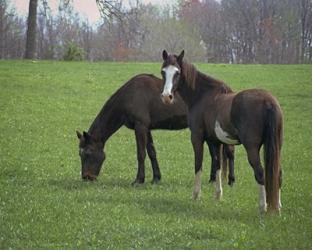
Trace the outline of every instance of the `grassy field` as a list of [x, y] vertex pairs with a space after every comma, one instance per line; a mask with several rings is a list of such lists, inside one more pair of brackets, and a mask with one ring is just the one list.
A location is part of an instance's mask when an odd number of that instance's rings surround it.
[[80, 161], [78, 155], [78, 141], [74, 130], [88, 128], [105, 101], [127, 80], [136, 74], [145, 72], [159, 75], [160, 63], [87, 63], [0, 61], [0, 227], [0, 249], [234, 249], [312, 249], [312, 162], [311, 158], [312, 92], [312, 65], [221, 65], [197, 64], [200, 70], [224, 80], [235, 90], [258, 87], [270, 90], [279, 100], [284, 112], [285, 136], [282, 157], [284, 173], [282, 196], [283, 207], [281, 216], [260, 218], [258, 212], [258, 189], [244, 151], [242, 147], [237, 147], [235, 163], [237, 181], [232, 189], [225, 184], [223, 201], [218, 202], [213, 199], [213, 187], [208, 184], [210, 161], [207, 149], [205, 153], [202, 195], [201, 200], [196, 202], [191, 199], [194, 178], [193, 157], [188, 130], [176, 132], [154, 131], [154, 140], [163, 177], [161, 185], [151, 185], [151, 164], [146, 160], [146, 184], [134, 188], [130, 184], [134, 179], [137, 170], [134, 132], [122, 127], [108, 142], [106, 148], [107, 159], [97, 182], [83, 182], [80, 178]]

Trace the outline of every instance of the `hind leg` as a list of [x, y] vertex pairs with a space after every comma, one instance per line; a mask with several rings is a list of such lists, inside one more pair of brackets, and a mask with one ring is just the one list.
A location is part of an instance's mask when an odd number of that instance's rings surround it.
[[234, 157], [235, 147], [232, 145], [227, 145], [227, 154], [229, 161], [228, 159], [229, 163], [229, 170], [228, 181], [228, 185], [233, 186], [234, 182], [235, 182], [234, 165]]
[[226, 152], [226, 148], [225, 150], [226, 145], [222, 144], [221, 146], [221, 150], [222, 154], [221, 152], [222, 166], [221, 164], [222, 170], [222, 180], [225, 181], [226, 181], [227, 177], [228, 169], [228, 158]]
[[246, 149], [248, 157], [248, 160], [254, 171], [255, 178], [259, 186], [259, 207], [260, 213], [265, 213], [267, 209], [266, 196], [266, 194], [264, 182], [264, 171], [261, 165], [261, 163], [259, 153], [259, 147], [257, 146], [252, 146], [248, 147], [244, 145]]
[[210, 143], [207, 141], [208, 146], [211, 157], [211, 169], [210, 182], [215, 182], [215, 196], [217, 200], [220, 200], [222, 197], [223, 192], [222, 189], [221, 170], [220, 166], [221, 150], [221, 144], [218, 144]]
[[153, 144], [153, 139], [151, 133], [151, 131], [148, 131], [147, 136], [147, 144], [146, 146], [147, 152], [151, 162], [153, 173], [153, 177], [152, 184], [157, 184], [161, 179], [161, 174], [156, 156], [156, 152], [155, 148]]

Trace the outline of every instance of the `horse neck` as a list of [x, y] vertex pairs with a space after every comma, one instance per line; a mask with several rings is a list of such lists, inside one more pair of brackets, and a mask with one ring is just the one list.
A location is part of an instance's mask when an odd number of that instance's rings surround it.
[[88, 133], [94, 138], [101, 141], [103, 145], [104, 146], [107, 140], [121, 127], [122, 123], [121, 121], [122, 121], [120, 112], [118, 112], [118, 108], [114, 104], [115, 102], [110, 99], [107, 102], [102, 109], [93, 122], [89, 129]]
[[195, 101], [196, 91], [189, 86], [186, 82], [185, 80], [182, 80], [179, 85], [178, 90], [179, 93], [181, 97], [186, 104], [189, 108], [193, 105], [194, 101]]
[[182, 79], [180, 83], [179, 92], [182, 98], [189, 108], [193, 106], [200, 98], [203, 94], [204, 92], [206, 96], [213, 95], [215, 95], [216, 91], [221, 87], [220, 83], [214, 79], [198, 71], [197, 72], [194, 85], [188, 82], [187, 82], [185, 78]]

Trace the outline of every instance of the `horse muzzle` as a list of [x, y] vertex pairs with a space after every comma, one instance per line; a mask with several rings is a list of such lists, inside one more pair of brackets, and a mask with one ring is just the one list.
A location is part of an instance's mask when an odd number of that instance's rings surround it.
[[171, 94], [161, 94], [161, 99], [163, 103], [169, 105], [167, 104], [172, 104], [174, 99], [173, 95]]
[[89, 173], [84, 173], [86, 174], [82, 174], [82, 179], [86, 181], [95, 181], [97, 177], [96, 175]]

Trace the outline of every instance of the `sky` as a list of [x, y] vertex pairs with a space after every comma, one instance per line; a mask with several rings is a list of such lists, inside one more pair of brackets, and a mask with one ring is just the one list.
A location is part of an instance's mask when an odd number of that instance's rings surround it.
[[[97, 7], [96, 2], [95, 0], [73, 0], [73, 5], [75, 10], [80, 13], [83, 17], [86, 17], [91, 23], [95, 23], [100, 20], [100, 14]], [[22, 15], [27, 16], [28, 12], [29, 0], [9, 0], [16, 9], [18, 13]], [[172, 2], [174, 1], [166, 0], [141, 0], [141, 2], [146, 3], [159, 4], [163, 4]], [[59, 0], [48, 0], [49, 5], [52, 10], [58, 9], [57, 8], [57, 7]], [[124, 0], [125, 3], [130, 1], [131, 3], [131, 0]]]

